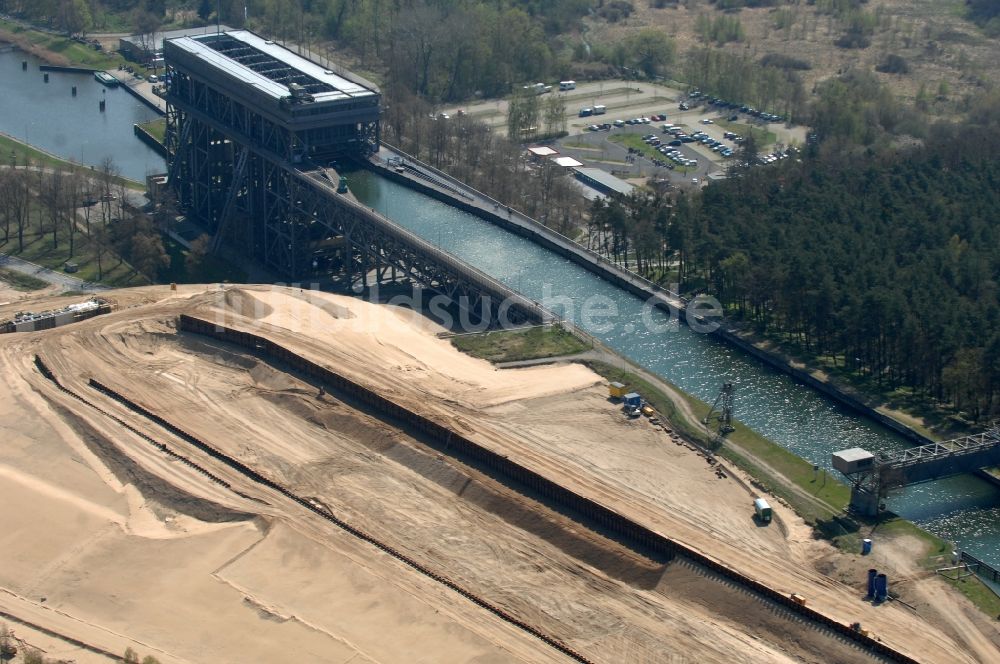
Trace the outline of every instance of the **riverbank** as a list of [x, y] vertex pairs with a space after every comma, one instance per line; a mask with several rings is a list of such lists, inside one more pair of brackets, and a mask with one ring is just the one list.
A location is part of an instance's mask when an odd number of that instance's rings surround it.
[[[557, 233], [538, 222], [498, 204], [494, 200], [430, 166], [390, 146], [383, 145], [381, 154], [366, 164], [381, 176], [401, 184], [529, 240], [572, 261], [608, 282], [673, 315], [687, 307], [684, 299], [586, 249], [578, 243]], [[716, 337], [774, 369], [819, 392], [833, 401], [895, 432], [915, 446], [936, 442], [891, 412], [884, 412], [835, 383], [817, 378], [810, 368], [792, 363], [788, 358], [758, 345], [735, 330], [724, 326], [714, 332]], [[391, 156], [402, 157], [410, 167], [402, 172], [390, 167], [387, 160]], [[976, 475], [999, 487], [1000, 478], [979, 470]]]
[[[8, 135], [0, 132], [0, 164], [7, 166], [23, 167], [30, 162], [32, 166], [49, 169], [58, 169], [68, 171], [81, 171], [96, 177], [96, 171], [92, 166], [84, 165], [64, 159]], [[145, 183], [116, 175], [114, 182], [121, 184], [134, 191], [141, 192], [146, 192]]]
[[486, 359], [503, 368], [526, 363], [517, 361], [526, 356], [542, 358], [546, 349], [557, 349], [549, 358], [552, 363], [581, 362], [608, 381], [618, 381], [640, 394], [685, 442], [708, 457], [717, 455], [746, 475], [742, 480], [759, 493], [767, 495], [793, 511], [819, 536], [836, 546], [844, 557], [840, 564], [853, 571], [864, 558], [859, 555], [862, 538], [874, 538], [879, 549], [899, 549], [893, 555], [902, 565], [904, 555], [913, 571], [932, 585], [947, 584], [970, 600], [985, 616], [994, 617], [1000, 614], [1000, 599], [975, 577], [958, 581], [936, 579], [933, 570], [948, 566], [952, 548], [948, 543], [908, 521], [890, 514], [876, 521], [857, 519], [845, 513], [851, 490], [825, 471], [816, 472], [811, 464], [738, 422], [721, 447], [717, 445], [712, 434], [701, 422], [710, 406], [658, 376], [653, 375], [579, 330], [571, 329], [590, 350], [573, 355], [561, 353], [567, 347], [561, 343], [566, 330], [558, 325], [533, 329], [530, 339], [524, 331], [502, 331], [454, 337], [452, 343], [465, 352]]
[[63, 67], [74, 66], [97, 70], [117, 69], [119, 65], [127, 62], [124, 58], [116, 53], [109, 53], [103, 50], [98, 51], [88, 44], [62, 36], [28, 28], [10, 19], [0, 19], [0, 43], [9, 43], [51, 65]]

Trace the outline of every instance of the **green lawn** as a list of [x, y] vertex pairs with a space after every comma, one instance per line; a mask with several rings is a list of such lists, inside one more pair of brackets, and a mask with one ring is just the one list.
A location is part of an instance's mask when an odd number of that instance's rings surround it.
[[80, 43], [66, 37], [24, 28], [12, 21], [0, 18], [0, 40], [12, 42], [23, 47], [33, 47], [47, 51], [57, 57], [51, 59], [65, 59], [66, 63], [73, 66], [87, 67], [95, 69], [114, 69], [126, 61], [120, 55], [95, 50], [89, 45]]
[[762, 151], [771, 146], [777, 141], [777, 135], [773, 132], [757, 126], [741, 122], [732, 122], [722, 119], [716, 119], [713, 123], [725, 130], [734, 132], [746, 138], [752, 132], [757, 141], [758, 149]]
[[48, 283], [29, 275], [5, 268], [0, 268], [0, 282], [5, 282], [17, 291], [27, 292], [39, 290], [46, 288]]
[[80, 167], [79, 165], [53, 156], [21, 142], [4, 135], [0, 135], [0, 163], [7, 166], [13, 163], [20, 167], [30, 161], [32, 165], [50, 168], [61, 168], [67, 170]]
[[148, 132], [162, 144], [165, 142], [166, 118], [162, 117], [141, 125], [139, 126]]
[[[645, 143], [640, 135], [631, 133], [620, 133], [609, 136], [608, 140], [621, 144], [626, 147], [637, 148], [645, 157], [660, 159], [665, 159], [655, 148]], [[685, 174], [690, 171], [689, 167], [675, 164], [675, 170]], [[672, 139], [671, 135], [663, 134], [662, 139], [668, 138]], [[649, 133], [656, 133], [654, 129]]]
[[473, 356], [495, 362], [510, 362], [575, 354], [591, 348], [559, 325], [544, 327], [535, 327], [524, 330], [507, 330], [457, 336], [451, 339], [453, 345], [460, 350]]
[[16, 238], [12, 237], [11, 241], [4, 245], [0, 243], [0, 252], [12, 255], [54, 270], [64, 271], [64, 266], [67, 261], [75, 262], [80, 268], [72, 276], [88, 281], [100, 282], [115, 287], [124, 287], [144, 285], [150, 283], [148, 279], [138, 273], [128, 264], [110, 252], [106, 252], [102, 262], [104, 270], [103, 279], [98, 279], [98, 267], [93, 243], [89, 241], [84, 233], [78, 232], [75, 239], [74, 255], [70, 256], [68, 239], [65, 232], [60, 235], [58, 243], [54, 248], [50, 234], [39, 236], [35, 234], [25, 237], [24, 251], [19, 251]]
[[966, 596], [989, 617], [1000, 619], [1000, 598], [975, 575], [957, 580], [945, 578], [945, 582]]

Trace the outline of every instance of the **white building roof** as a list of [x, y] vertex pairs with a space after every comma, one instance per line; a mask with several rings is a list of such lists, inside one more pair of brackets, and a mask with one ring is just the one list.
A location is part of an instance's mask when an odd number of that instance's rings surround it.
[[553, 162], [562, 167], [568, 168], [581, 167], [583, 166], [583, 163], [571, 157], [563, 156], [565, 157], [556, 157], [552, 159]]
[[866, 459], [873, 457], [872, 453], [861, 448], [852, 448], [836, 452], [834, 455], [842, 459], [847, 462], [853, 462]]
[[583, 167], [574, 169], [578, 174], [583, 177], [584, 182], [588, 183], [593, 182], [606, 189], [623, 195], [627, 195], [633, 191], [635, 186], [599, 168]]
[[[318, 64], [254, 33], [242, 30], [224, 33], [229, 37], [242, 42], [286, 65], [320, 82], [333, 87], [334, 91], [320, 92], [313, 95], [316, 102], [372, 96], [375, 92], [359, 84], [342, 77]], [[199, 37], [187, 36], [172, 40], [171, 43], [234, 77], [279, 99], [289, 95], [289, 89], [284, 85], [276, 82], [215, 50], [200, 40], [214, 37], [215, 33]]]

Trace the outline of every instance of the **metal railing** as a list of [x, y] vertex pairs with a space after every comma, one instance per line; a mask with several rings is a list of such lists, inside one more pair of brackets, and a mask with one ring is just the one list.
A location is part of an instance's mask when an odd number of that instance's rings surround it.
[[890, 457], [884, 464], [895, 467], [906, 466], [951, 456], [962, 456], [979, 452], [1000, 445], [1000, 434], [995, 430], [988, 431], [948, 441], [933, 443], [914, 448], [901, 451]]
[[960, 560], [971, 568], [975, 567], [974, 571], [979, 575], [987, 578], [996, 583], [1000, 583], [1000, 570], [963, 551], [960, 554]]
[[[399, 225], [373, 208], [367, 207], [347, 197], [340, 196], [336, 199], [342, 204], [364, 215], [384, 232], [402, 239], [414, 248], [432, 257], [449, 271], [469, 281], [484, 286], [503, 299], [508, 300], [542, 320], [553, 320], [557, 317], [547, 310], [539, 303], [526, 297], [485, 273], [464, 262]], [[328, 190], [334, 190], [333, 184], [318, 175], [316, 171], [303, 171], [295, 169], [296, 173], [314, 186], [318, 184]]]
[[[637, 281], [648, 289], [679, 301], [682, 307], [687, 305], [689, 300], [678, 293], [665, 288], [638, 274], [611, 261], [600, 254], [582, 245], [575, 240], [556, 231], [527, 215], [511, 207], [512, 212], [522, 221], [527, 223], [537, 232], [565, 244], [574, 251], [583, 254], [597, 263], [606, 265], [610, 269], [618, 271], [622, 277]], [[387, 143], [383, 142], [381, 146], [413, 162], [456, 185], [497, 208], [508, 208], [505, 204], [420, 160], [400, 149]]]

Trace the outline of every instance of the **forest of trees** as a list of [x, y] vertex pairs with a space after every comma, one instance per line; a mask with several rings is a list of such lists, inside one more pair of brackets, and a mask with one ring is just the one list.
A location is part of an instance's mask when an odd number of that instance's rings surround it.
[[[588, 246], [657, 280], [679, 281], [684, 290], [716, 293], [735, 320], [887, 387], [907, 387], [953, 405], [975, 420], [1000, 413], [1000, 233], [991, 216], [1000, 204], [1000, 167], [989, 148], [1000, 144], [1000, 104], [994, 94], [967, 101], [968, 125], [931, 125], [866, 72], [849, 71], [806, 92], [799, 74], [810, 64], [793, 58], [734, 54], [701, 45], [678, 59], [672, 41], [662, 32], [642, 29], [613, 45], [564, 42], [586, 14], [614, 22], [627, 16], [627, 4], [584, 0], [256, 0], [250, 8], [250, 19], [268, 34], [307, 45], [330, 39], [381, 74], [387, 105], [383, 121], [385, 140], [570, 236], [585, 229]], [[467, 117], [434, 120], [437, 103], [483, 95], [504, 95], [538, 79], [550, 81], [588, 63], [601, 63], [648, 77], [674, 73], [707, 92], [807, 121], [818, 140], [808, 156], [763, 168], [733, 168], [731, 178], [694, 194], [648, 193], [589, 207], [557, 168], [524, 160], [521, 146]], [[5, 242], [15, 243], [33, 209], [35, 233], [72, 234], [80, 230], [56, 195], [56, 178], [17, 172], [0, 180], [0, 189], [11, 193], [0, 211], [0, 226]], [[208, 20], [216, 3], [192, 0], [0, 0], [0, 8], [59, 20], [75, 12], [122, 11], [166, 21], [184, 9]], [[165, 260], [149, 219], [124, 216], [108, 226], [99, 240], [153, 278]], [[510, 135], [524, 137], [563, 129], [562, 109], [539, 97], [519, 95], [511, 102]], [[815, 0], [817, 8], [863, 36], [872, 23], [864, 0]], [[727, 20], [702, 26], [712, 40], [740, 39], [738, 22]], [[996, 19], [995, 3], [968, 0], [970, 17], [984, 24]], [[222, 21], [243, 24], [243, 1], [222, 0]], [[893, 144], [899, 134], [922, 140], [910, 148]], [[772, 3], [715, 1], [717, 7], [755, 6]], [[752, 143], [734, 163], [749, 163], [754, 153]], [[30, 192], [39, 203], [23, 203]]]
[[586, 203], [563, 169], [546, 160], [538, 164], [531, 164], [524, 159], [524, 150], [521, 145], [491, 131], [487, 125], [464, 116], [443, 120], [433, 119], [428, 112], [429, 105], [413, 97], [406, 103], [395, 104], [388, 109], [383, 124], [383, 138], [411, 154], [488, 194], [500, 202], [524, 213], [567, 235], [572, 235], [586, 212]]
[[841, 367], [868, 377], [883, 388], [908, 387], [932, 400], [949, 403], [975, 421], [1000, 415], [1000, 227], [995, 220], [1000, 204], [1000, 166], [991, 147], [1000, 144], [1000, 125], [954, 126], [934, 126], [925, 145], [903, 149], [861, 150], [823, 150], [805, 161], [751, 169], [692, 196], [680, 196], [674, 201], [644, 196], [595, 208], [593, 224], [599, 244], [613, 259], [631, 255], [632, 266], [657, 277], [669, 265], [684, 289], [709, 291], [723, 302], [731, 318]]
[[978, 24], [988, 28], [988, 31], [994, 34], [1000, 31], [1000, 26], [997, 21], [1000, 19], [1000, 4], [994, 0], [966, 0], [969, 18]]

